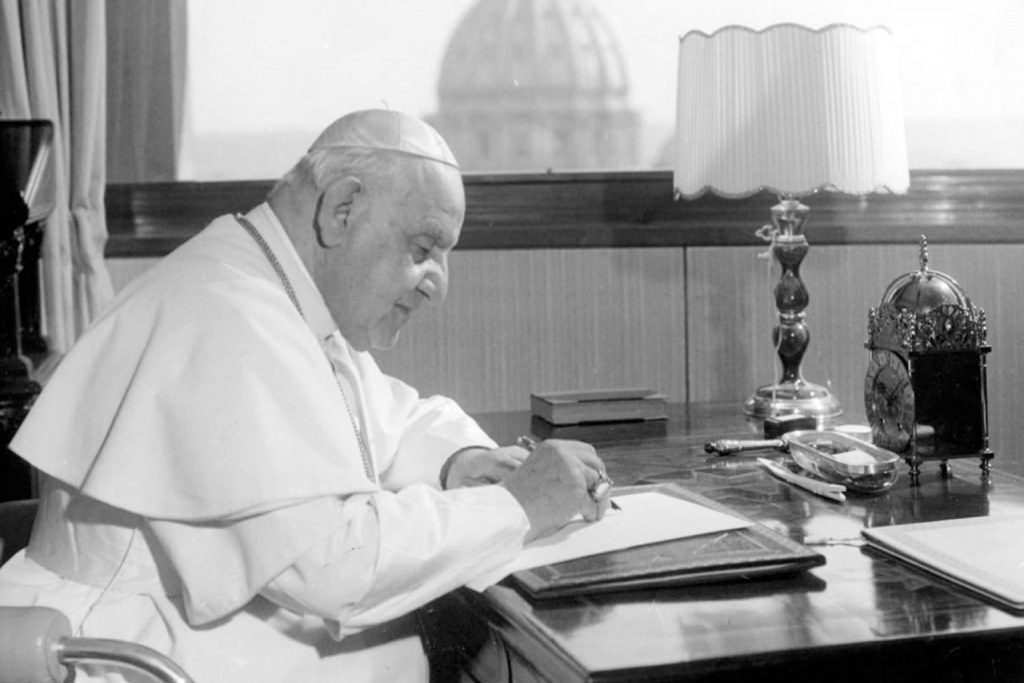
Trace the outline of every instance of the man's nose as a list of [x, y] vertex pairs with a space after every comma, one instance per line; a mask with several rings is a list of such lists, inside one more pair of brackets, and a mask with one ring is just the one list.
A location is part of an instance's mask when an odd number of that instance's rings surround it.
[[448, 285], [448, 275], [447, 260], [445, 256], [440, 261], [435, 261], [421, 283], [419, 289], [428, 302], [432, 304], [441, 304], [446, 297]]

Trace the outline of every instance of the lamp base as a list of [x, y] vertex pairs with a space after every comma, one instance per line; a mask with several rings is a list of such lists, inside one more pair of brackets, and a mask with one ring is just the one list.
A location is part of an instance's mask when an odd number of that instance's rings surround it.
[[793, 382], [785, 382], [759, 387], [751, 397], [744, 403], [744, 413], [749, 417], [758, 419], [787, 414], [803, 414], [821, 419], [837, 417], [843, 413], [837, 398], [825, 387], [800, 380]]

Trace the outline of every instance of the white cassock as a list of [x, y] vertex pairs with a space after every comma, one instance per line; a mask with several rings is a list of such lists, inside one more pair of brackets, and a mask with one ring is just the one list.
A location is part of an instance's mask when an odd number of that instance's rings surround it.
[[[234, 217], [223, 216], [126, 288], [61, 363], [10, 446], [45, 475], [41, 507], [30, 546], [0, 569], [0, 605], [52, 605], [67, 614], [77, 635], [127, 639], [167, 653], [199, 682], [396, 681], [426, 679], [428, 669], [410, 612], [517, 555], [529, 526], [524, 511], [502, 486], [439, 490], [438, 470], [451, 453], [469, 445], [495, 445], [455, 403], [439, 396], [423, 399], [410, 387], [382, 373], [368, 353], [356, 352], [341, 338], [323, 301], [268, 204], [247, 214], [284, 270], [302, 310], [300, 314], [265, 254]], [[364, 431], [366, 458], [361, 452], [355, 423]]]

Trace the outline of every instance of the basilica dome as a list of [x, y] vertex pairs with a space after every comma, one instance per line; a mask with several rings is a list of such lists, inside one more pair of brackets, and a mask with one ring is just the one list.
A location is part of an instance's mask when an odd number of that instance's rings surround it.
[[525, 170], [629, 167], [635, 164], [638, 129], [637, 115], [628, 105], [629, 84], [622, 52], [607, 22], [590, 0], [479, 0], [466, 14], [453, 33], [442, 62], [438, 86], [439, 113], [431, 119], [451, 145], [464, 170]]
[[628, 85], [622, 53], [606, 22], [589, 0], [480, 0], [465, 16], [453, 34], [443, 60], [439, 85], [439, 96], [443, 106], [467, 97], [476, 98], [486, 93], [507, 99], [509, 103], [524, 102], [527, 98], [515, 94], [592, 98], [600, 105], [604, 101], [627, 97]]

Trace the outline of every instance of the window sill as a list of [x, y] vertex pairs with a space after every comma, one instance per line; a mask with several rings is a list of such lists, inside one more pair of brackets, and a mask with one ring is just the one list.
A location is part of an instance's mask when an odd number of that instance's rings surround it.
[[[515, 249], [720, 246], [763, 245], [754, 231], [769, 220], [769, 209], [777, 199], [767, 191], [741, 199], [726, 199], [709, 194], [695, 200], [673, 200], [671, 171], [541, 174], [466, 174], [467, 214], [459, 249]], [[803, 199], [811, 209], [807, 232], [813, 245], [916, 243], [924, 233], [931, 243], [1024, 243], [1024, 169], [1007, 170], [913, 171], [908, 194], [859, 197], [823, 192]], [[273, 181], [231, 181], [108, 185], [106, 195], [109, 238], [106, 249], [107, 258], [159, 257], [168, 253], [219, 215], [246, 210], [264, 200]]]

